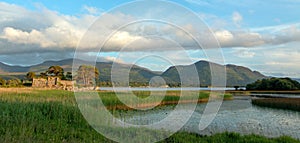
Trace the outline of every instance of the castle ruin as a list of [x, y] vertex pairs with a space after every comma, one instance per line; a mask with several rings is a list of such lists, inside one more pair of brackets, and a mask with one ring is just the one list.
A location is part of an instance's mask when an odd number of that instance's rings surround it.
[[33, 78], [32, 85], [32, 87], [37, 88], [49, 88], [68, 90], [73, 90], [73, 81], [71, 81], [61, 80], [61, 79], [57, 77], [53, 77], [49, 76], [49, 77], [46, 78], [48, 79], [40, 78]]

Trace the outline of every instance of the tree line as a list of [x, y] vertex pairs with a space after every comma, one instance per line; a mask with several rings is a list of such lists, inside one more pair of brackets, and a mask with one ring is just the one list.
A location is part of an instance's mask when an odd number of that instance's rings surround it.
[[273, 78], [258, 80], [255, 82], [247, 85], [246, 88], [248, 90], [300, 90], [300, 83], [296, 81], [289, 78], [277, 78], [273, 77]]
[[35, 78], [47, 78], [49, 76], [53, 76], [58, 77], [63, 80], [72, 80], [72, 73], [70, 72], [66, 72], [68, 73], [64, 74], [64, 69], [61, 67], [57, 65], [53, 66], [50, 66], [45, 72], [41, 72], [38, 76], [33, 72], [31, 71], [26, 74], [26, 79], [30, 81], [32, 81], [34, 77]]

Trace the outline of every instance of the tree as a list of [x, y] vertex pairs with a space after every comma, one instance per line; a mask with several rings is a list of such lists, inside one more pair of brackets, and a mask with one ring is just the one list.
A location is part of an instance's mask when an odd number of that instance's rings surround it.
[[238, 90], [239, 88], [239, 86], [234, 86], [235, 90]]
[[246, 88], [248, 90], [299, 90], [300, 88], [300, 83], [296, 81], [289, 78], [269, 78], [271, 79], [266, 79], [258, 80], [255, 82], [247, 85]]
[[95, 86], [97, 84], [99, 75], [99, 72], [97, 68], [93, 66], [85, 65], [81, 65], [78, 69], [77, 74], [76, 81], [79, 85], [88, 86], [94, 85]]
[[62, 79], [64, 78], [64, 69], [61, 67], [57, 65], [55, 66], [50, 66], [46, 72], [47, 74], [56, 76]]
[[39, 76], [41, 78], [47, 78], [47, 73], [43, 72], [41, 72]]
[[66, 76], [65, 76], [67, 80], [72, 80], [72, 72], [67, 72]]
[[20, 80], [18, 79], [12, 79], [7, 81], [7, 85], [10, 87], [17, 87], [22, 86], [22, 84]]
[[4, 79], [0, 77], [0, 85], [1, 87], [6, 86], [6, 80], [4, 80]]
[[26, 78], [31, 81], [34, 80], [32, 79], [36, 77], [36, 76], [34, 72], [29, 72], [26, 74]]

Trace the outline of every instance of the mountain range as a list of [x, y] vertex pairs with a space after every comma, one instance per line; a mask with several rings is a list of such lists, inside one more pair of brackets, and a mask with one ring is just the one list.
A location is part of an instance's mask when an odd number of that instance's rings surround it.
[[[246, 84], [254, 82], [258, 79], [267, 78], [266, 76], [262, 74], [257, 71], [253, 71], [246, 67], [229, 64], [227, 65], [222, 65], [206, 61], [199, 61], [191, 65], [183, 65], [173, 66], [169, 68], [164, 72], [160, 72], [152, 71], [146, 68], [140, 66], [128, 64], [114, 63], [119, 69], [113, 74], [123, 74], [126, 70], [126, 69], [130, 68], [129, 81], [131, 82], [144, 83], [148, 83], [152, 77], [156, 76], [160, 76], [165, 79], [166, 83], [171, 84], [176, 84], [180, 83], [180, 77], [178, 73], [180, 73], [183, 71], [189, 71], [192, 66], [196, 67], [199, 76], [200, 84], [203, 86], [209, 86], [211, 81], [210, 74], [210, 65], [219, 68], [226, 68], [227, 76], [227, 86], [245, 86]], [[24, 67], [20, 66], [11, 66], [0, 62], [0, 75], [3, 78], [11, 78], [15, 77], [22, 78], [27, 72], [31, 71], [37, 74], [44, 72], [52, 65], [58, 65], [64, 68], [65, 73], [72, 70], [73, 59], [65, 59], [67, 60], [55, 61], [46, 61], [40, 64], [29, 66]], [[110, 82], [111, 76], [112, 62], [97, 62], [96, 65], [99, 71], [100, 75], [100, 81], [106, 82]], [[188, 72], [186, 72], [186, 81], [193, 83], [194, 77], [189, 76]], [[77, 60], [77, 63], [85, 64], [86, 62], [82, 60]]]

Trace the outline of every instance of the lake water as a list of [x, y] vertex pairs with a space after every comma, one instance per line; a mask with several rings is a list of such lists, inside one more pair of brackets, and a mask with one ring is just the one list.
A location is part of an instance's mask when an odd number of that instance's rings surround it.
[[218, 90], [235, 90], [235, 88], [226, 88], [228, 87], [220, 88], [222, 87], [216, 88], [217, 87], [209, 88], [203, 88], [191, 87], [175, 88], [164, 88], [162, 87], [163, 88], [148, 87], [150, 88], [146, 87], [113, 87], [115, 88], [111, 87], [100, 87], [99, 90], [105, 90], [114, 91], [112, 90], [119, 91], [170, 91], [179, 90], [190, 91], [207, 90], [215, 91]]
[[[195, 111], [190, 119], [181, 130], [186, 131], [193, 132], [205, 135], [209, 135], [223, 132], [227, 131], [232, 132], [237, 132], [243, 134], [254, 134], [263, 135], [269, 137], [276, 137], [284, 135], [290, 136], [294, 138], [300, 139], [300, 112], [267, 108], [252, 106], [250, 97], [237, 97], [236, 99], [229, 101], [224, 101], [217, 115], [210, 125], [205, 129], [201, 131], [197, 128], [202, 114], [206, 104], [198, 104]], [[156, 109], [140, 112], [130, 112], [130, 116], [124, 116], [123, 120], [129, 123], [136, 124], [147, 125], [156, 122], [160, 121], [173, 111], [173, 106], [164, 106]], [[176, 125], [181, 120], [179, 119], [174, 121], [169, 125]], [[190, 105], [183, 105], [188, 107]]]

